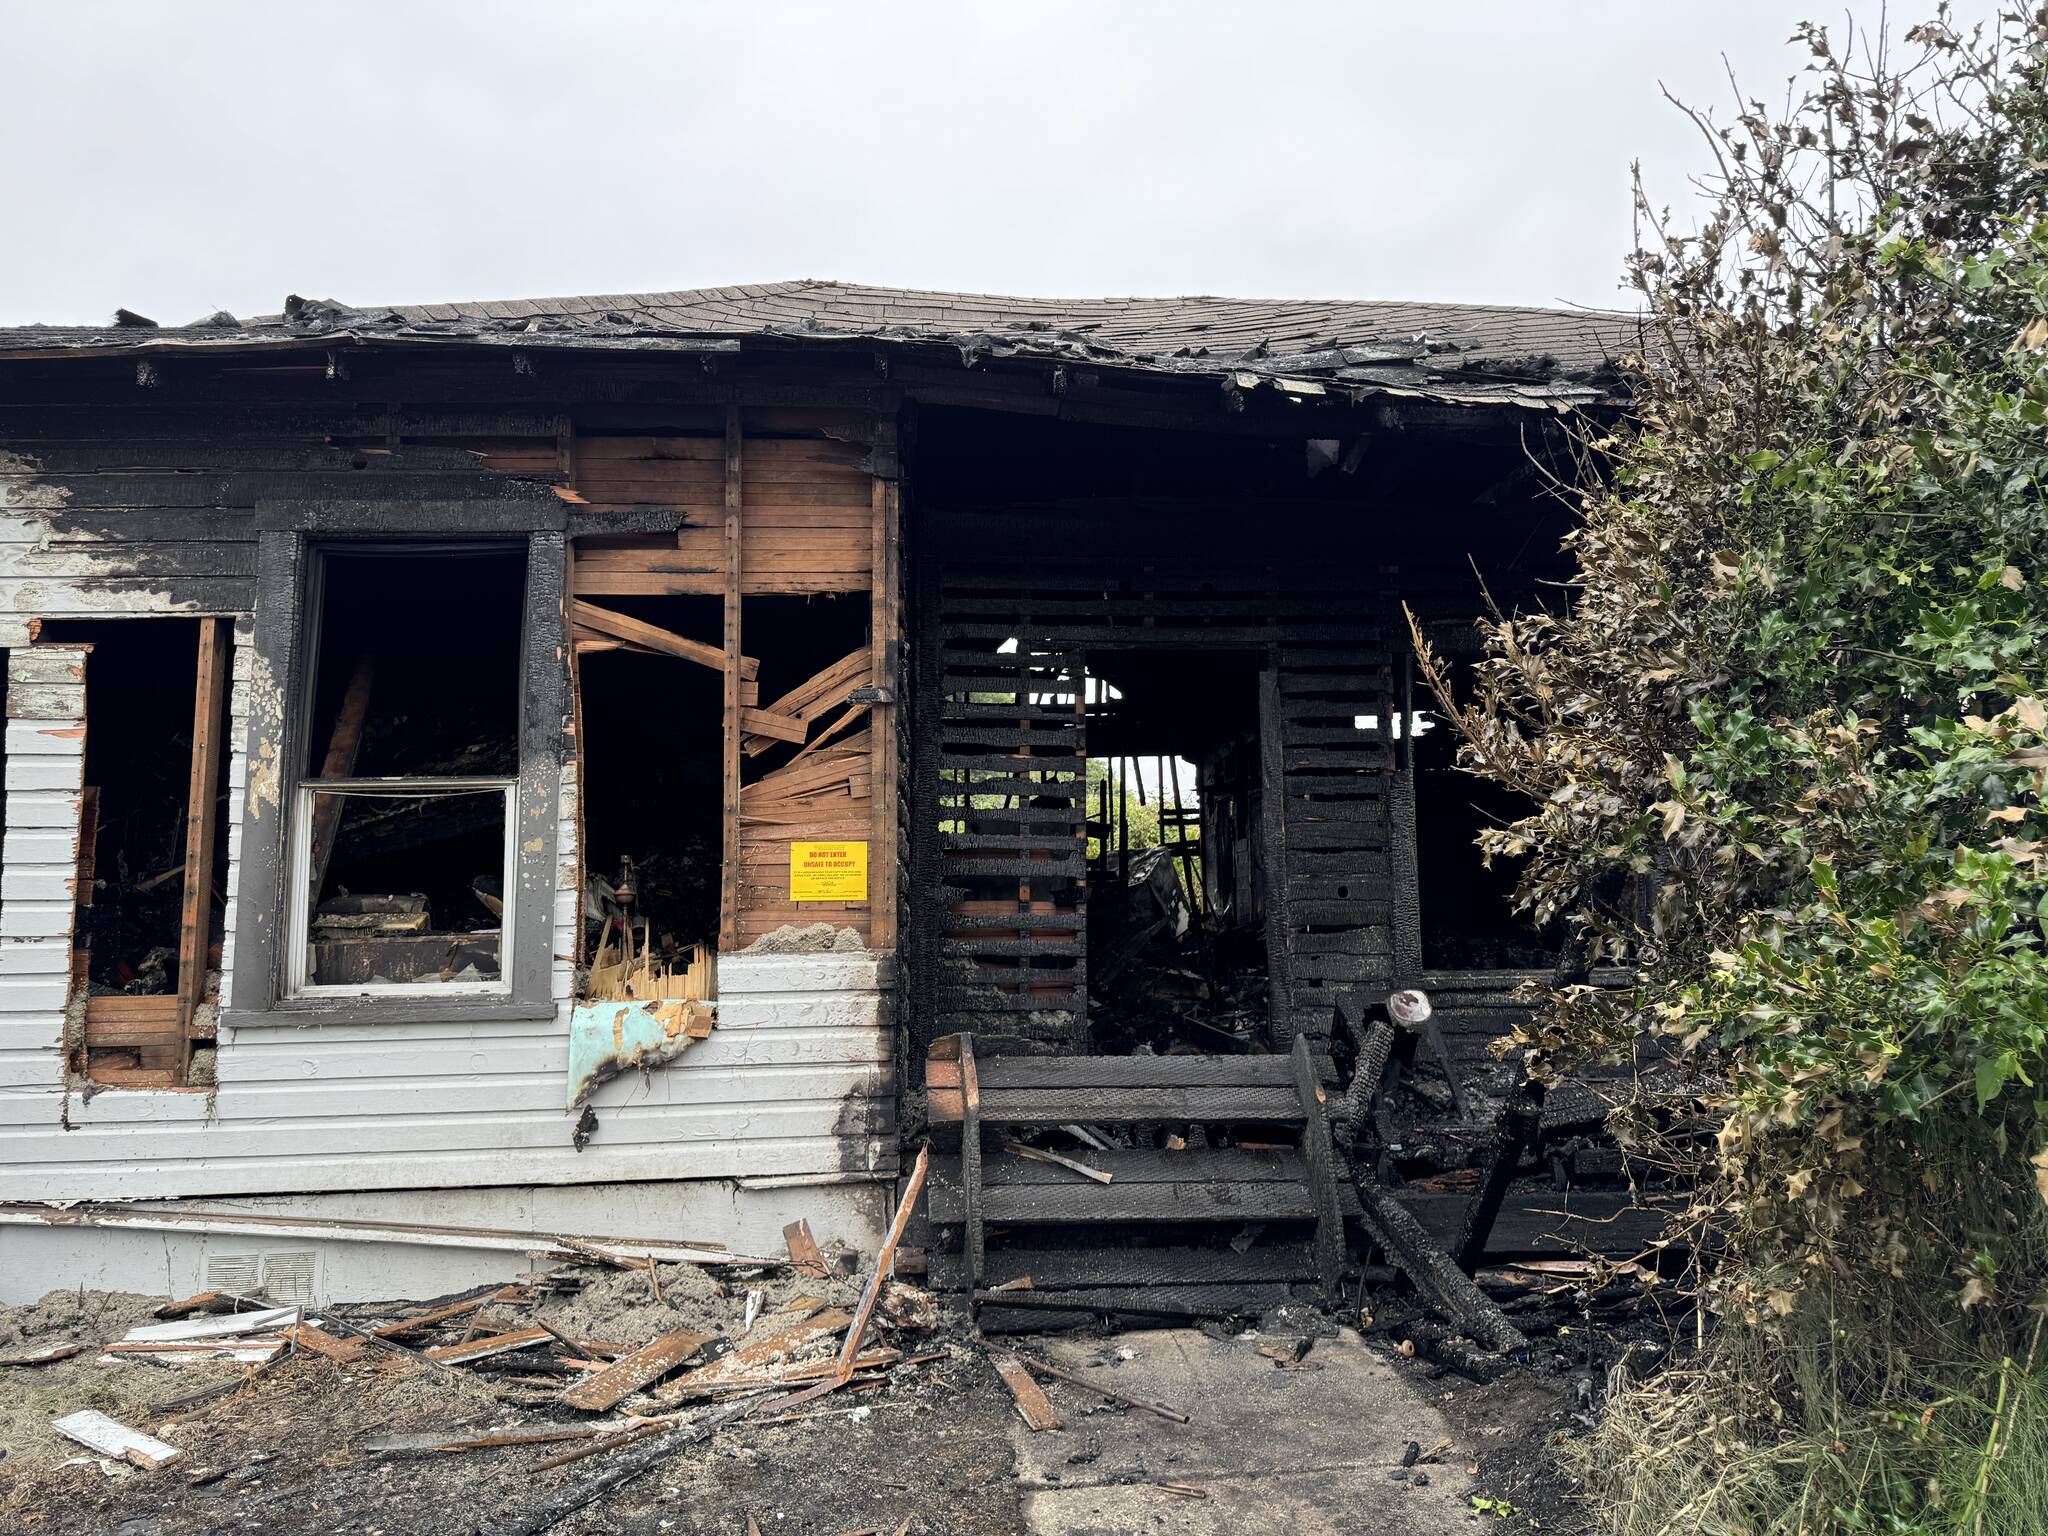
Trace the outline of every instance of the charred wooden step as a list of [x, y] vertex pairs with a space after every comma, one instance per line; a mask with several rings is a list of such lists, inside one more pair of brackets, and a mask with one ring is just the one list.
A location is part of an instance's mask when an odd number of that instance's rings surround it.
[[[986, 1223], [1040, 1226], [1074, 1223], [1145, 1223], [1315, 1220], [1316, 1202], [1304, 1160], [1298, 1151], [1225, 1149], [1138, 1150], [1083, 1153], [1081, 1160], [1112, 1177], [1110, 1184], [1097, 1183], [1068, 1169], [997, 1152], [983, 1154], [981, 1216]], [[935, 1160], [927, 1197], [930, 1220], [944, 1225], [966, 1220], [967, 1211], [958, 1158]]]
[[[1314, 1234], [1310, 1251], [1319, 1292], [1334, 1302], [1343, 1267], [1345, 1207], [1315, 1057], [1302, 1037], [1288, 1056], [1009, 1057], [977, 1060], [973, 1035], [962, 1033], [936, 1041], [926, 1064], [928, 1120], [961, 1126], [958, 1157], [940, 1159], [926, 1197], [932, 1222], [961, 1229], [960, 1285], [977, 1307], [993, 1287], [990, 1239], [1066, 1226], [1111, 1236], [1107, 1229], [1205, 1225], [1235, 1231], [1263, 1223], [1299, 1223]], [[1024, 1302], [1013, 1308], [1017, 1316], [1040, 1310], [1151, 1312], [1156, 1315], [1215, 1315], [1279, 1304], [1290, 1281], [1259, 1277], [1224, 1283], [1204, 1277], [1154, 1278], [1136, 1289], [1161, 1292], [1153, 1308], [1123, 1304], [1137, 1250], [1121, 1240], [1103, 1242], [1095, 1280], [1059, 1288], [1087, 1294], [1068, 1303]], [[1072, 1165], [1005, 1151], [1001, 1127], [1069, 1125], [1266, 1124], [1287, 1127], [1298, 1146], [1097, 1150], [1080, 1159], [1107, 1180]], [[1237, 1285], [1244, 1294], [1227, 1298], [1217, 1285]]]
[[[988, 1253], [983, 1281], [985, 1288], [1028, 1285], [1033, 1291], [1090, 1290], [1161, 1286], [1184, 1287], [1312, 1284], [1317, 1277], [1313, 1252], [1305, 1243], [1281, 1243], [1252, 1247], [1241, 1253], [1232, 1248], [1148, 1247], [1127, 1246], [1053, 1249], [1007, 1248]], [[940, 1252], [930, 1255], [930, 1279], [941, 1289], [956, 1290], [965, 1286], [965, 1266], [959, 1254]]]
[[[976, 1305], [1040, 1312], [1110, 1313], [1185, 1318], [1261, 1313], [1297, 1299], [1290, 1285], [1266, 1283], [1226, 1285], [1137, 1285], [1067, 1290], [980, 1290], [974, 1293]], [[985, 1328], [990, 1322], [985, 1313], [982, 1318]]]
[[[1288, 1057], [1169, 1056], [1141, 1057], [1000, 1058], [979, 1063], [979, 1117], [982, 1123], [1017, 1126], [1066, 1124], [1247, 1123], [1300, 1124], [1304, 1114]], [[940, 1062], [928, 1074], [930, 1119], [936, 1123], [955, 1123], [963, 1117], [957, 1070], [949, 1082]]]

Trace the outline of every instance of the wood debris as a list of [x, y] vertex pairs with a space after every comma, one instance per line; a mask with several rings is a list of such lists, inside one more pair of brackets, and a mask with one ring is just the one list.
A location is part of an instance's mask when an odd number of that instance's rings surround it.
[[451, 1364], [464, 1364], [526, 1349], [549, 1342], [552, 1336], [543, 1328], [527, 1328], [506, 1333], [491, 1335], [443, 1346], [430, 1347], [423, 1352], [428, 1359]]
[[829, 1274], [830, 1270], [824, 1255], [813, 1235], [808, 1220], [800, 1219], [785, 1226], [783, 1232], [792, 1264], [822, 1277]]
[[1084, 1376], [1053, 1364], [1035, 1355], [1019, 1352], [1016, 1357], [1033, 1371], [1069, 1382], [1110, 1400], [1182, 1424], [1191, 1423], [1190, 1417], [1168, 1406], [1127, 1395], [1092, 1377]]
[[991, 1353], [988, 1359], [1009, 1392], [1019, 1416], [1033, 1431], [1041, 1432], [1061, 1429], [1064, 1425], [1049, 1399], [1021, 1361], [1011, 1356]]
[[1113, 1183], [1113, 1175], [1106, 1171], [1095, 1168], [1079, 1160], [1054, 1152], [1013, 1141], [1005, 1141], [1004, 1150], [1011, 1155], [1046, 1164], [1062, 1167], [1101, 1184]]
[[81, 1353], [87, 1346], [81, 1343], [69, 1343], [49, 1347], [32, 1353], [0, 1357], [0, 1368], [21, 1368], [45, 1365], [66, 1359]]
[[671, 1372], [710, 1341], [706, 1335], [689, 1330], [680, 1330], [660, 1337], [625, 1354], [602, 1371], [575, 1385], [561, 1399], [565, 1405], [586, 1411], [601, 1411], [610, 1408], [630, 1393], [642, 1389]]

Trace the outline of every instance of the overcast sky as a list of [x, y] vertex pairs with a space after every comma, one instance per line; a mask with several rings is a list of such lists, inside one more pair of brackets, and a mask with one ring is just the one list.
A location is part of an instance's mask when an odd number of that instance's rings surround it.
[[8, 7], [0, 122], [0, 322], [103, 322], [119, 304], [176, 324], [215, 310], [275, 312], [287, 291], [365, 304], [638, 291], [805, 277], [1046, 296], [1177, 294], [1611, 304], [1629, 233], [1629, 161], [1677, 202], [1705, 152], [1657, 88], [1726, 107], [1723, 53], [1748, 89], [1775, 101], [1803, 58], [1784, 41], [1805, 14], [1842, 24], [1839, 5], [1800, 0], [1430, 0], [926, 3], [447, 0], [258, 3], [51, 0]]

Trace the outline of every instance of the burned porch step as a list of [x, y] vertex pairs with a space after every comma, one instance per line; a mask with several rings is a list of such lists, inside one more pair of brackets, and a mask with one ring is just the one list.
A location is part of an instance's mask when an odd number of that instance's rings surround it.
[[978, 1078], [984, 1093], [997, 1090], [1104, 1088], [1220, 1088], [1293, 1087], [1291, 1060], [1285, 1055], [1153, 1055], [1149, 1056], [1089, 1056], [1058, 1058], [992, 1058], [978, 1062]]
[[1028, 1332], [1043, 1322], [1034, 1315], [1045, 1312], [1117, 1313], [1178, 1318], [1210, 1318], [1262, 1313], [1297, 1300], [1293, 1287], [1284, 1283], [1241, 1284], [1138, 1285], [1066, 1290], [977, 1291], [973, 1298], [980, 1306], [1034, 1314], [1032, 1322], [1004, 1328], [984, 1313], [980, 1320], [986, 1332]]
[[[1304, 1114], [1294, 1088], [1219, 1086], [1164, 1087], [991, 1088], [983, 1082], [979, 1115], [984, 1124], [1019, 1126], [1055, 1126], [1070, 1123], [1105, 1125], [1151, 1123], [1244, 1123], [1299, 1124]], [[958, 1090], [934, 1089], [927, 1095], [933, 1122], [955, 1122], [961, 1118]]]
[[[1253, 1245], [1241, 1254], [1232, 1248], [1144, 1247], [1122, 1245], [1048, 1249], [1004, 1247], [986, 1253], [983, 1282], [987, 1288], [1029, 1282], [1032, 1290], [1091, 1290], [1162, 1286], [1233, 1286], [1263, 1284], [1313, 1283], [1316, 1278], [1314, 1254], [1303, 1242]], [[958, 1253], [935, 1251], [929, 1255], [929, 1277], [936, 1287], [949, 1291], [961, 1289], [966, 1283], [965, 1260]]]
[[[1303, 1113], [1289, 1058], [1280, 1056], [1088, 1056], [1080, 1057], [1002, 1057], [979, 1062], [980, 1117], [984, 1123], [1013, 1125], [1114, 1124], [1173, 1122], [1300, 1123]], [[954, 1122], [962, 1118], [956, 1068], [949, 1081], [937, 1062], [930, 1077], [929, 1113], [933, 1122]]]
[[[1225, 1149], [1139, 1150], [1077, 1153], [1079, 1159], [1112, 1176], [1112, 1183], [1100, 1184], [1064, 1168], [994, 1151], [985, 1153], [982, 1168], [982, 1220], [990, 1224], [1029, 1225], [1314, 1220], [1315, 1202], [1302, 1155], [1293, 1149]], [[935, 1224], [964, 1222], [967, 1213], [958, 1157], [934, 1159], [927, 1191], [928, 1215]], [[1347, 1183], [1342, 1188], [1348, 1215], [1356, 1211], [1356, 1196]]]

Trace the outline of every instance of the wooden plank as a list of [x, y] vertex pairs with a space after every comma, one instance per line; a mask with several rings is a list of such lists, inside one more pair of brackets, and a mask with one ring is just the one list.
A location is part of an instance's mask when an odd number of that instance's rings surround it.
[[794, 716], [807, 723], [827, 710], [843, 703], [847, 693], [864, 682], [871, 674], [873, 666], [870, 648], [862, 647], [839, 659], [767, 706], [771, 712]]
[[523, 1287], [510, 1286], [436, 1307], [367, 1331], [374, 1337], [388, 1339], [429, 1327], [480, 1309], [487, 1305], [516, 1301], [524, 1295]]
[[807, 729], [804, 721], [796, 716], [779, 713], [766, 709], [740, 707], [740, 729], [749, 735], [800, 744], [806, 739]]
[[870, 1319], [883, 1287], [893, 1273], [895, 1254], [922, 1192], [929, 1168], [929, 1148], [920, 1148], [891, 1224], [877, 1253], [872, 1270], [838, 1357], [838, 1378], [842, 1383], [852, 1373]]
[[[1292, 1087], [1085, 1088], [1068, 1090], [997, 1090], [984, 1087], [981, 1092], [981, 1117], [989, 1124], [1040, 1125], [1155, 1122], [1159, 1121], [1293, 1123], [1301, 1117], [1300, 1103]], [[1064, 984], [1046, 996], [989, 997], [963, 996], [955, 1006], [974, 1011], [1030, 1010], [1033, 1006], [1062, 1011], [1075, 1006], [1067, 996], [1071, 989]], [[934, 1122], [960, 1119], [960, 1098], [935, 1092], [929, 1096], [928, 1114]]]
[[829, 1267], [806, 1219], [799, 1219], [786, 1225], [782, 1230], [792, 1265], [822, 1274], [829, 1273]]
[[1063, 1423], [1047, 1396], [1020, 1361], [1011, 1356], [991, 1354], [989, 1360], [1010, 1393], [1020, 1418], [1035, 1432], [1063, 1429]]
[[88, 1408], [54, 1421], [52, 1427], [60, 1434], [102, 1455], [123, 1459], [147, 1471], [163, 1467], [183, 1454], [179, 1448], [122, 1425], [100, 1412]]
[[[1071, 1176], [1064, 1184], [1009, 1184], [984, 1188], [979, 1206], [984, 1224], [1031, 1226], [1170, 1224], [1200, 1222], [1311, 1221], [1319, 1214], [1309, 1186], [1299, 1181], [1203, 1181], [1195, 1177], [1179, 1182], [1124, 1185], [1121, 1181], [1105, 1186]], [[934, 1192], [930, 1200], [932, 1220], [964, 1220], [964, 1207], [953, 1198], [956, 1191]]]
[[564, 1405], [586, 1411], [606, 1411], [630, 1393], [648, 1387], [698, 1352], [709, 1340], [708, 1336], [685, 1329], [658, 1337], [621, 1357], [602, 1371], [571, 1387], [559, 1397]]
[[723, 653], [724, 695], [722, 719], [722, 848], [720, 945], [728, 951], [737, 947], [740, 896], [739, 845], [741, 730], [739, 684], [744, 673], [742, 652], [743, 504], [743, 438], [739, 406], [728, 405], [724, 425], [724, 521]]
[[1294, 1087], [1295, 1079], [1291, 1060], [1285, 1056], [1172, 1055], [1144, 1057], [1005, 1057], [982, 1064], [983, 1089], [1010, 1089], [1225, 1087]]
[[[150, 1046], [177, 1046], [181, 1041], [183, 1025], [182, 1000], [180, 996], [164, 995], [147, 997], [87, 998], [85, 1007], [84, 1036], [87, 1049]], [[122, 1004], [120, 1008], [107, 1008], [105, 1004]]]
[[969, 1292], [980, 1288], [984, 1266], [985, 1242], [981, 1134], [981, 1094], [972, 1034], [962, 1034], [958, 1037], [962, 1134], [961, 1177], [965, 1222], [964, 1246]]
[[448, 1364], [462, 1364], [530, 1348], [551, 1342], [552, 1336], [547, 1329], [529, 1328], [496, 1335], [486, 1336], [449, 1345], [432, 1347], [423, 1352], [428, 1358]]
[[181, 1043], [179, 1072], [189, 1073], [194, 1016], [205, 994], [212, 924], [212, 878], [219, 817], [215, 789], [219, 780], [225, 730], [224, 706], [231, 672], [232, 621], [217, 617], [200, 619], [193, 732], [188, 789], [177, 996], [177, 1022]]
[[[334, 723], [319, 775], [320, 779], [345, 779], [351, 777], [360, 747], [375, 670], [375, 654], [366, 650], [357, 658]], [[344, 802], [342, 796], [315, 796], [311, 838], [310, 903], [318, 904]]]
[[667, 1405], [719, 1390], [771, 1381], [789, 1356], [850, 1326], [851, 1314], [835, 1308], [800, 1319], [764, 1337], [743, 1342], [729, 1353], [676, 1379], [656, 1392], [657, 1399]]
[[[572, 619], [580, 626], [630, 641], [649, 649], [714, 668], [724, 668], [724, 654], [719, 648], [681, 636], [653, 624], [579, 600], [573, 604]], [[759, 664], [755, 658], [740, 656], [738, 660], [738, 678], [758, 678]]]

